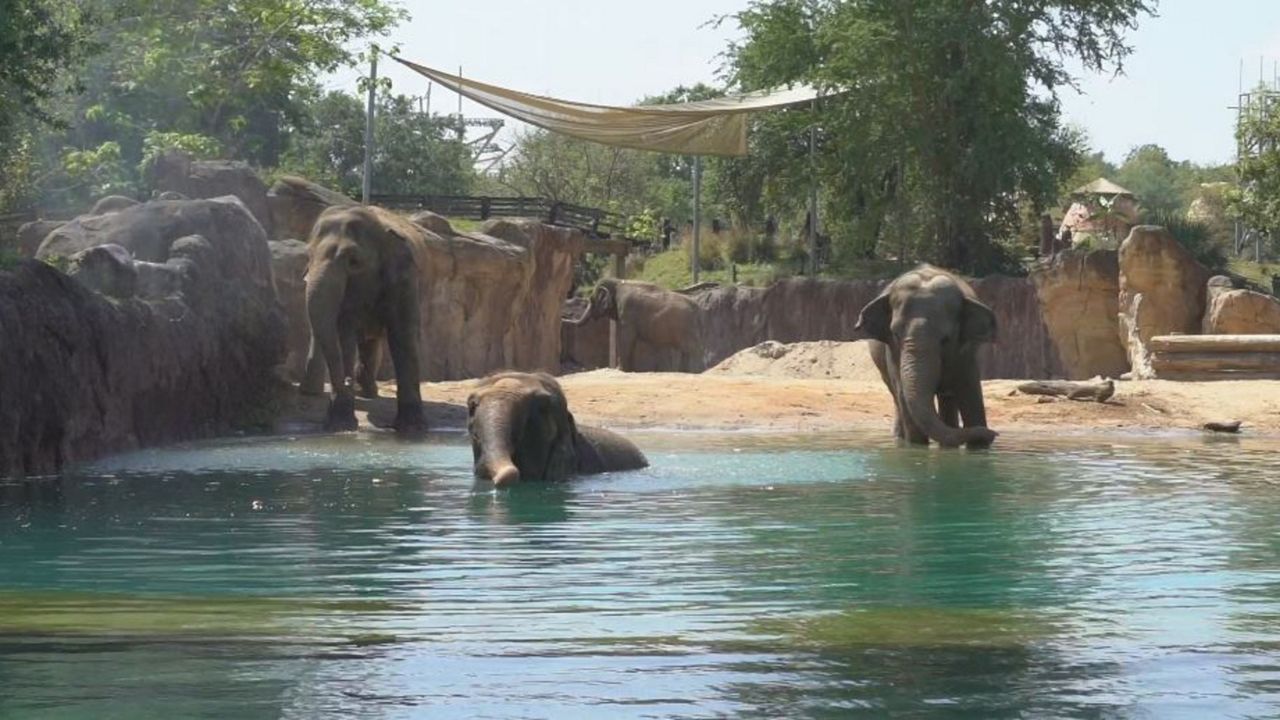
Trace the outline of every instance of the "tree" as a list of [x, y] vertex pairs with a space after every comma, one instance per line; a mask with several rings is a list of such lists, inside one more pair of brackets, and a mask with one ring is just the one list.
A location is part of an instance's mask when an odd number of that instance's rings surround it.
[[62, 0], [0, 0], [0, 210], [27, 202], [34, 170], [34, 136], [40, 125], [54, 121], [46, 108], [47, 102], [57, 94], [71, 88], [63, 80], [64, 73], [79, 61], [88, 48], [88, 15], [78, 4]]
[[1261, 104], [1250, 107], [1242, 116], [1237, 129], [1238, 146], [1249, 150], [1241, 153], [1236, 167], [1240, 187], [1228, 195], [1229, 206], [1248, 228], [1263, 235], [1274, 252], [1280, 233], [1280, 112], [1272, 96], [1262, 92]]
[[[474, 175], [470, 150], [457, 139], [455, 121], [419, 112], [414, 99], [384, 90], [377, 96], [373, 189], [375, 193], [436, 194], [465, 194], [469, 189]], [[305, 120], [288, 137], [289, 149], [281, 160], [280, 170], [301, 175], [354, 196], [359, 196], [362, 182], [366, 112], [362, 99], [344, 92], [331, 92], [315, 97], [303, 107]]]
[[70, 127], [43, 140], [43, 163], [56, 171], [49, 182], [65, 191], [69, 203], [90, 192], [85, 178], [71, 171], [77, 152], [118, 157], [118, 173], [136, 185], [150, 143], [166, 138], [185, 148], [248, 161], [263, 167], [276, 166], [294, 127], [305, 122], [306, 101], [314, 96], [318, 76], [359, 60], [353, 47], [359, 40], [387, 32], [404, 14], [386, 0], [238, 0], [232, 9], [224, 0], [84, 0], [100, 20], [95, 38], [100, 49], [78, 79], [86, 90], [56, 109]]
[[[1056, 198], [1058, 187], [1076, 166], [1080, 139], [1061, 124], [1057, 91], [1073, 82], [1065, 63], [1071, 58], [1090, 71], [1119, 68], [1129, 52], [1123, 36], [1141, 14], [1151, 12], [1152, 0], [1101, 0], [1085, 3], [1069, 0], [945, 0], [923, 3], [912, 0], [757, 0], [735, 17], [746, 37], [728, 50], [728, 71], [733, 83], [746, 90], [806, 81], [821, 87], [828, 96], [822, 103], [819, 172], [828, 200], [825, 214], [844, 230], [845, 243], [865, 251], [885, 242], [888, 227], [924, 241], [921, 247], [906, 250], [960, 269], [980, 270], [991, 264], [996, 241], [1016, 235], [1020, 204], [1043, 208]], [[778, 171], [791, 177], [803, 172], [805, 146], [795, 134], [804, 126], [803, 111], [792, 111], [761, 121], [776, 127]]]
[[1166, 216], [1184, 212], [1198, 184], [1193, 174], [1191, 163], [1173, 161], [1165, 149], [1156, 144], [1147, 144], [1132, 149], [1116, 173], [1115, 181], [1135, 194], [1144, 215], [1157, 216]]

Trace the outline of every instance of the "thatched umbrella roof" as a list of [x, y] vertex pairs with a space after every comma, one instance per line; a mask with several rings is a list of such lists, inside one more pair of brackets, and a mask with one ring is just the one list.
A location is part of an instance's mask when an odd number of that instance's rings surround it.
[[1072, 195], [1086, 195], [1133, 196], [1132, 192], [1105, 178], [1099, 178], [1074, 190]]

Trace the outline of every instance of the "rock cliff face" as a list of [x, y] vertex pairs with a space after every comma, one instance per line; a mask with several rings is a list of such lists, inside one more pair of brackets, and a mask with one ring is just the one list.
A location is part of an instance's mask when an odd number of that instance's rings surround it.
[[283, 316], [273, 292], [266, 239], [260, 225], [239, 201], [229, 199], [151, 202], [102, 216], [78, 218], [50, 235], [41, 246], [42, 258], [63, 257], [71, 277], [38, 260], [21, 262], [12, 272], [0, 272], [0, 413], [0, 475], [32, 475], [56, 472], [67, 464], [122, 450], [219, 434], [267, 421], [279, 386], [272, 369], [283, 357]]
[[1280, 334], [1280, 301], [1271, 296], [1245, 289], [1235, 289], [1230, 278], [1219, 276], [1210, 279], [1207, 288], [1207, 308], [1203, 318], [1202, 329], [1203, 334]]
[[270, 235], [273, 239], [282, 240], [287, 239], [306, 240], [317, 217], [326, 209], [333, 206], [343, 206], [357, 204], [354, 200], [340, 193], [298, 177], [283, 176], [273, 184], [266, 197], [272, 219]]
[[[720, 286], [698, 291], [691, 295], [703, 310], [704, 360], [710, 368], [741, 350], [770, 340], [782, 343], [825, 340], [846, 341], [861, 339], [854, 329], [862, 307], [876, 297], [888, 281], [878, 280], [840, 281], [792, 277], [763, 288]], [[1038, 310], [1034, 285], [1026, 278], [993, 277], [973, 282], [974, 290], [995, 311], [1000, 329], [997, 342], [982, 351], [983, 370], [987, 377], [1053, 377], [1061, 373], [1061, 365]], [[567, 366], [590, 368], [606, 366], [608, 354], [608, 321], [598, 320], [576, 327], [567, 325], [561, 330], [566, 351], [564, 359]], [[642, 371], [677, 371], [670, 358], [640, 343], [637, 349], [637, 368]]]
[[1129, 360], [1120, 341], [1118, 318], [1119, 268], [1117, 252], [1107, 250], [1087, 251], [1075, 250], [1062, 253], [1032, 274], [1038, 297], [1037, 306], [1047, 328], [1047, 334], [1061, 361], [1063, 378], [1072, 379], [1087, 379], [1095, 376], [1118, 377], [1129, 369]]
[[1128, 356], [1133, 376], [1138, 379], [1154, 377], [1149, 344], [1151, 338], [1160, 335], [1199, 333], [1205, 309], [1206, 284], [1210, 273], [1163, 228], [1155, 226], [1136, 226], [1122, 244], [1119, 251], [1119, 336]]

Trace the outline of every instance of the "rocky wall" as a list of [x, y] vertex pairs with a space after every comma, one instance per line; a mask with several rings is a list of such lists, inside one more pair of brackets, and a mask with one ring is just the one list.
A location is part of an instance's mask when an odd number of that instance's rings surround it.
[[[882, 280], [838, 280], [791, 278], [760, 288], [721, 285], [691, 294], [704, 312], [703, 333], [706, 367], [711, 367], [741, 350], [769, 340], [785, 343], [823, 340], [846, 341], [862, 339], [854, 329], [862, 307], [876, 297], [888, 281]], [[1027, 278], [991, 277], [972, 282], [975, 292], [996, 312], [999, 329], [998, 340], [982, 350], [984, 375], [991, 378], [1059, 377], [1063, 367], [1040, 314], [1034, 282]], [[606, 366], [608, 351], [608, 322], [600, 320], [577, 327], [566, 324], [562, 330], [565, 366], [587, 369]], [[677, 365], [669, 358], [640, 343], [636, 350], [639, 371], [676, 371]]]
[[41, 261], [23, 261], [0, 279], [0, 475], [40, 475], [111, 452], [214, 435], [269, 422], [279, 385], [273, 370], [283, 356], [284, 319], [274, 293], [265, 233], [243, 204], [232, 198], [213, 200], [150, 202], [104, 216], [78, 218], [46, 237], [38, 254], [68, 268], [70, 276]]

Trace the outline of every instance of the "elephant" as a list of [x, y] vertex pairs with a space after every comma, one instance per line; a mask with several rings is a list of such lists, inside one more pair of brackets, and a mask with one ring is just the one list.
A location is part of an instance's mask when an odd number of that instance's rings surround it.
[[931, 439], [948, 448], [964, 444], [972, 448], [989, 446], [998, 434], [986, 427], [986, 418], [977, 353], [980, 343], [994, 341], [997, 329], [996, 318], [990, 308], [980, 302], [970, 285], [952, 273], [925, 264], [898, 277], [878, 296], [862, 309], [855, 329], [870, 337], [870, 354], [896, 403], [895, 436], [914, 444], [927, 444]]
[[[306, 375], [301, 388], [304, 393], [321, 394], [327, 367], [332, 391], [324, 428], [331, 431], [355, 430], [353, 377], [358, 379], [362, 396], [377, 397], [376, 377], [384, 338], [390, 350], [397, 383], [397, 410], [394, 428], [401, 434], [419, 434], [427, 429], [420, 394], [419, 334], [420, 330], [420, 266], [425, 240], [417, 228], [389, 211], [367, 206], [341, 206], [327, 209], [316, 219], [308, 243], [309, 260], [305, 280], [305, 301], [311, 332]], [[355, 361], [358, 346], [360, 359], [358, 368]]]
[[638, 341], [644, 341], [656, 349], [677, 351], [680, 356], [680, 371], [699, 372], [704, 369], [701, 330], [701, 312], [696, 302], [683, 294], [667, 290], [651, 283], [606, 278], [599, 281], [584, 313], [579, 319], [567, 321], [575, 325], [606, 317], [618, 322], [618, 361], [622, 371], [636, 370], [635, 350]]
[[508, 486], [521, 481], [561, 481], [574, 474], [593, 474], [642, 468], [648, 465], [647, 459], [633, 443], [618, 434], [603, 429], [576, 425], [560, 383], [545, 373], [502, 372], [483, 379], [468, 398], [468, 431], [473, 451], [474, 470], [478, 478], [491, 481], [495, 487]]

